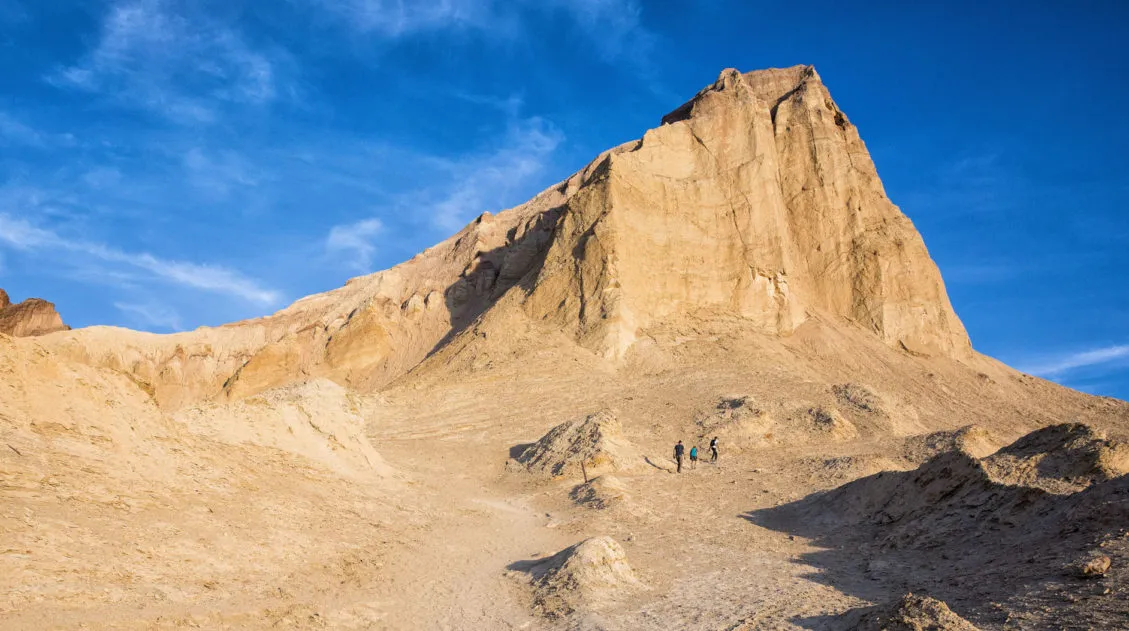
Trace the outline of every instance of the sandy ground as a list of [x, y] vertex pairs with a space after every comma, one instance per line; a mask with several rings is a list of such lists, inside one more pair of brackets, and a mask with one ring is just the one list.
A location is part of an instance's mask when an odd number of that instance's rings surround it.
[[[1032, 381], [991, 363], [972, 368], [888, 352], [856, 353], [852, 362], [826, 361], [819, 352], [844, 340], [815, 344], [798, 336], [783, 348], [754, 337], [719, 348], [709, 332], [697, 341], [682, 339], [616, 368], [581, 354], [519, 353], [466, 372], [456, 360], [422, 369], [378, 395], [360, 398], [324, 386], [206, 413], [162, 415], [131, 399], [116, 380], [96, 383], [92, 374], [72, 378], [91, 384], [57, 407], [24, 410], [35, 387], [7, 388], [0, 452], [0, 629], [642, 629], [841, 629], [839, 614], [918, 590], [950, 598], [945, 602], [983, 628], [1045, 628], [1083, 605], [1098, 613], [1088, 624], [1096, 629], [1127, 614], [1117, 584], [1056, 579], [1058, 587], [1015, 588], [1012, 599], [944, 586], [952, 577], [942, 565], [886, 568], [868, 542], [813, 529], [801, 518], [771, 511], [882, 470], [912, 470], [929, 454], [908, 448], [910, 436], [977, 423], [1002, 446], [1035, 427], [1077, 418], [1124, 435], [1129, 407]], [[575, 474], [552, 480], [507, 468], [507, 461], [558, 423], [603, 409], [615, 411], [625, 438], [646, 458], [615, 474], [630, 497], [604, 510], [576, 503], [569, 494], [583, 480]], [[537, 616], [525, 567], [586, 538], [607, 535], [619, 542], [645, 589], [563, 620]], [[773, 417], [772, 437], [742, 448], [722, 441], [722, 458], [676, 474], [667, 471], [672, 444], [680, 438], [708, 453], [698, 422], [738, 393]], [[811, 409], [836, 405], [851, 431], [798, 432]], [[861, 373], [879, 402], [871, 411], [845, 404], [838, 387]], [[354, 421], [381, 462], [366, 469], [355, 451]], [[87, 424], [65, 422], [72, 407]], [[121, 423], [133, 424], [132, 433], [112, 434]], [[97, 409], [125, 410], [121, 417]]]

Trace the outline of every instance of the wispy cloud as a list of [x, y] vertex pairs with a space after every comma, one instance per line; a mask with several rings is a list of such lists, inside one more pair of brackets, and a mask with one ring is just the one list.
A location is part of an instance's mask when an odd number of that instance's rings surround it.
[[987, 152], [957, 157], [934, 172], [925, 174], [921, 187], [906, 192], [899, 201], [907, 208], [917, 212], [933, 210], [955, 216], [993, 215], [1007, 212], [1016, 206], [1016, 192], [1030, 187], [1030, 182], [1003, 161], [998, 153]]
[[1129, 359], [1129, 344], [1113, 345], [1084, 351], [1068, 353], [1060, 356], [1045, 359], [1039, 362], [1019, 368], [1024, 372], [1039, 376], [1051, 378], [1061, 376], [1074, 370], [1113, 363], [1123, 359]]
[[384, 229], [383, 222], [377, 218], [368, 218], [353, 223], [334, 226], [330, 231], [325, 242], [326, 252], [336, 256], [348, 256], [347, 264], [352, 268], [364, 271], [370, 271], [376, 248], [374, 240]]
[[418, 0], [410, 2], [399, 0], [305, 0], [313, 7], [342, 21], [361, 33], [392, 40], [420, 34], [442, 31], [475, 31], [496, 40], [521, 36], [523, 20], [536, 15], [563, 20], [580, 31], [592, 43], [592, 49], [605, 59], [627, 58], [640, 59], [649, 51], [655, 38], [641, 23], [642, 6], [635, 0]]
[[309, 0], [314, 6], [343, 18], [354, 28], [386, 37], [400, 37], [423, 31], [471, 27], [484, 28], [497, 19], [492, 2], [476, 0], [419, 0], [411, 2], [400, 0]]
[[45, 145], [43, 137], [39, 132], [8, 114], [0, 111], [0, 143], [7, 145], [20, 145], [37, 147]]
[[48, 133], [38, 130], [12, 115], [5, 112], [0, 112], [0, 146], [19, 146], [40, 149], [72, 146], [75, 142], [75, 138], [69, 134], [58, 134]]
[[447, 162], [445, 170], [449, 173], [448, 186], [418, 194], [420, 206], [430, 207], [431, 225], [448, 232], [458, 230], [476, 215], [488, 210], [498, 210], [520, 189], [542, 175], [553, 153], [564, 139], [563, 133], [547, 120], [537, 117], [512, 121], [500, 144], [492, 150]]
[[654, 45], [655, 36], [641, 25], [642, 8], [636, 0], [548, 0], [543, 6], [562, 11], [572, 18], [606, 60], [625, 58], [642, 64]]
[[165, 306], [156, 304], [135, 304], [115, 302], [114, 306], [138, 326], [149, 329], [156, 329], [176, 332], [183, 330], [180, 315], [174, 310]]
[[204, 123], [214, 121], [222, 104], [262, 105], [274, 101], [282, 89], [278, 66], [283, 53], [255, 50], [234, 30], [198, 17], [192, 20], [175, 10], [171, 3], [160, 0], [137, 0], [113, 4], [103, 23], [97, 45], [74, 65], [63, 67], [46, 77], [53, 85], [107, 95], [117, 101], [147, 109], [177, 122]]
[[66, 238], [51, 230], [36, 226], [24, 220], [0, 213], [0, 244], [21, 251], [45, 252], [52, 255], [63, 253], [79, 254], [104, 263], [120, 265], [149, 274], [153, 278], [178, 285], [235, 296], [258, 304], [267, 305], [277, 304], [281, 297], [279, 292], [263, 287], [257, 282], [237, 272], [218, 265], [202, 264], [163, 259], [148, 253], [137, 253], [127, 252], [104, 244], [83, 240]]
[[943, 276], [947, 284], [972, 286], [977, 285], [990, 285], [1004, 283], [1038, 270], [1040, 266], [1029, 262], [1007, 261], [974, 261], [942, 266]]
[[193, 147], [184, 155], [183, 164], [189, 182], [208, 197], [216, 199], [223, 199], [228, 197], [235, 188], [254, 188], [258, 185], [263, 176], [253, 164], [233, 150], [224, 150], [212, 155], [197, 147]]

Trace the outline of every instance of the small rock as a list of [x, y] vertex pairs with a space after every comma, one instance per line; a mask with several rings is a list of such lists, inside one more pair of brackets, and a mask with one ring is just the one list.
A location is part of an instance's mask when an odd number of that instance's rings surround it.
[[1077, 575], [1083, 578], [1098, 578], [1104, 576], [1109, 570], [1111, 566], [1111, 560], [1108, 556], [1102, 555], [1097, 555], [1081, 563], [1077, 568]]

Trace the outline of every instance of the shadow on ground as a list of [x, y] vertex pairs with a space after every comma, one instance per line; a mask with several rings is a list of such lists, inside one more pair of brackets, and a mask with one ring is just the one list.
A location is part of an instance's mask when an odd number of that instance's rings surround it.
[[[1105, 547], [1113, 537], [1122, 542], [1128, 535], [1113, 535], [1129, 521], [1129, 475], [1068, 495], [1055, 495], [1035, 488], [994, 482], [971, 456], [958, 451], [939, 455], [914, 471], [885, 471], [787, 504], [745, 513], [739, 516], [761, 527], [809, 539], [820, 550], [802, 555], [797, 561], [816, 570], [805, 577], [870, 602], [886, 603], [910, 592], [944, 601], [958, 614], [985, 628], [1017, 625], [1021, 628], [1109, 628], [1110, 620], [1129, 620], [1129, 609], [1111, 576], [1100, 580], [1080, 580], [1067, 569], [1082, 556]], [[826, 616], [794, 620], [796, 624], [811, 629], [845, 628]]]

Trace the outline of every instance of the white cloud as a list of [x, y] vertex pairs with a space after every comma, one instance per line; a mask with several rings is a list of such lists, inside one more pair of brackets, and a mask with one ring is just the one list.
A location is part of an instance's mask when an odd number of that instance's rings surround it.
[[623, 57], [642, 63], [653, 45], [654, 36], [641, 26], [641, 8], [635, 0], [546, 0], [543, 5], [568, 14], [584, 32], [605, 59], [613, 59]]
[[420, 203], [431, 207], [431, 223], [441, 230], [452, 232], [461, 228], [475, 216], [487, 210], [496, 211], [511, 201], [511, 197], [543, 173], [553, 153], [564, 139], [561, 131], [543, 118], [533, 117], [512, 122], [499, 146], [493, 150], [448, 163], [447, 167], [452, 185], [438, 192], [430, 192]]
[[45, 149], [55, 147], [68, 147], [75, 145], [75, 138], [70, 134], [55, 134], [42, 132], [30, 126], [8, 113], [0, 112], [0, 146], [20, 146], [38, 149]]
[[81, 177], [86, 186], [92, 189], [99, 190], [116, 187], [122, 182], [122, 174], [117, 168], [101, 167], [95, 167], [85, 172]]
[[140, 326], [147, 328], [155, 328], [159, 330], [178, 331], [183, 331], [179, 314], [173, 309], [158, 304], [134, 304], [115, 302], [114, 306], [120, 311]]
[[46, 144], [41, 134], [37, 131], [11, 116], [0, 111], [0, 140], [6, 145], [22, 145], [36, 147], [40, 147]]
[[493, 20], [493, 2], [478, 0], [416, 0], [408, 2], [401, 0], [309, 0], [316, 6], [346, 19], [351, 26], [364, 32], [371, 32], [387, 37], [399, 37], [422, 31], [467, 27], [484, 28]]
[[547, 14], [554, 18], [560, 14], [582, 32], [598, 53], [606, 59], [625, 57], [642, 61], [642, 56], [651, 48], [653, 37], [640, 23], [641, 9], [637, 0], [317, 0], [305, 0], [312, 6], [338, 18], [362, 33], [393, 39], [429, 32], [460, 30], [473, 30], [495, 39], [503, 39], [520, 32], [522, 19], [532, 13]]
[[75, 65], [62, 68], [47, 77], [48, 81], [57, 86], [105, 94], [120, 101], [150, 110], [175, 121], [187, 123], [208, 123], [217, 117], [219, 107], [226, 103], [261, 105], [276, 99], [280, 90], [277, 69], [278, 53], [270, 54], [252, 49], [234, 30], [201, 19], [191, 20], [176, 12], [165, 0], [136, 0], [113, 4], [103, 23], [98, 44]]
[[334, 226], [327, 236], [325, 244], [327, 252], [334, 254], [343, 254], [351, 257], [350, 266], [365, 271], [370, 271], [375, 250], [374, 240], [384, 229], [383, 223], [378, 218], [369, 218], [352, 223]]
[[235, 296], [255, 303], [269, 305], [278, 303], [281, 297], [277, 291], [262, 287], [259, 283], [235, 271], [221, 266], [162, 259], [147, 253], [130, 253], [100, 243], [66, 238], [52, 231], [35, 226], [24, 220], [0, 213], [0, 244], [22, 251], [46, 251], [50, 254], [67, 252], [89, 257], [104, 263], [118, 264], [144, 272], [157, 279], [188, 287]]
[[1122, 359], [1129, 358], [1129, 344], [1124, 345], [1113, 345], [1101, 348], [1067, 354], [1045, 360], [1039, 363], [1019, 368], [1024, 372], [1034, 375], [1045, 377], [1055, 377], [1077, 369], [1110, 363]]
[[184, 155], [183, 164], [189, 183], [212, 198], [217, 199], [227, 198], [235, 188], [252, 188], [258, 186], [262, 176], [254, 166], [236, 152], [229, 150], [221, 151], [214, 155], [209, 155], [199, 148], [194, 147]]

